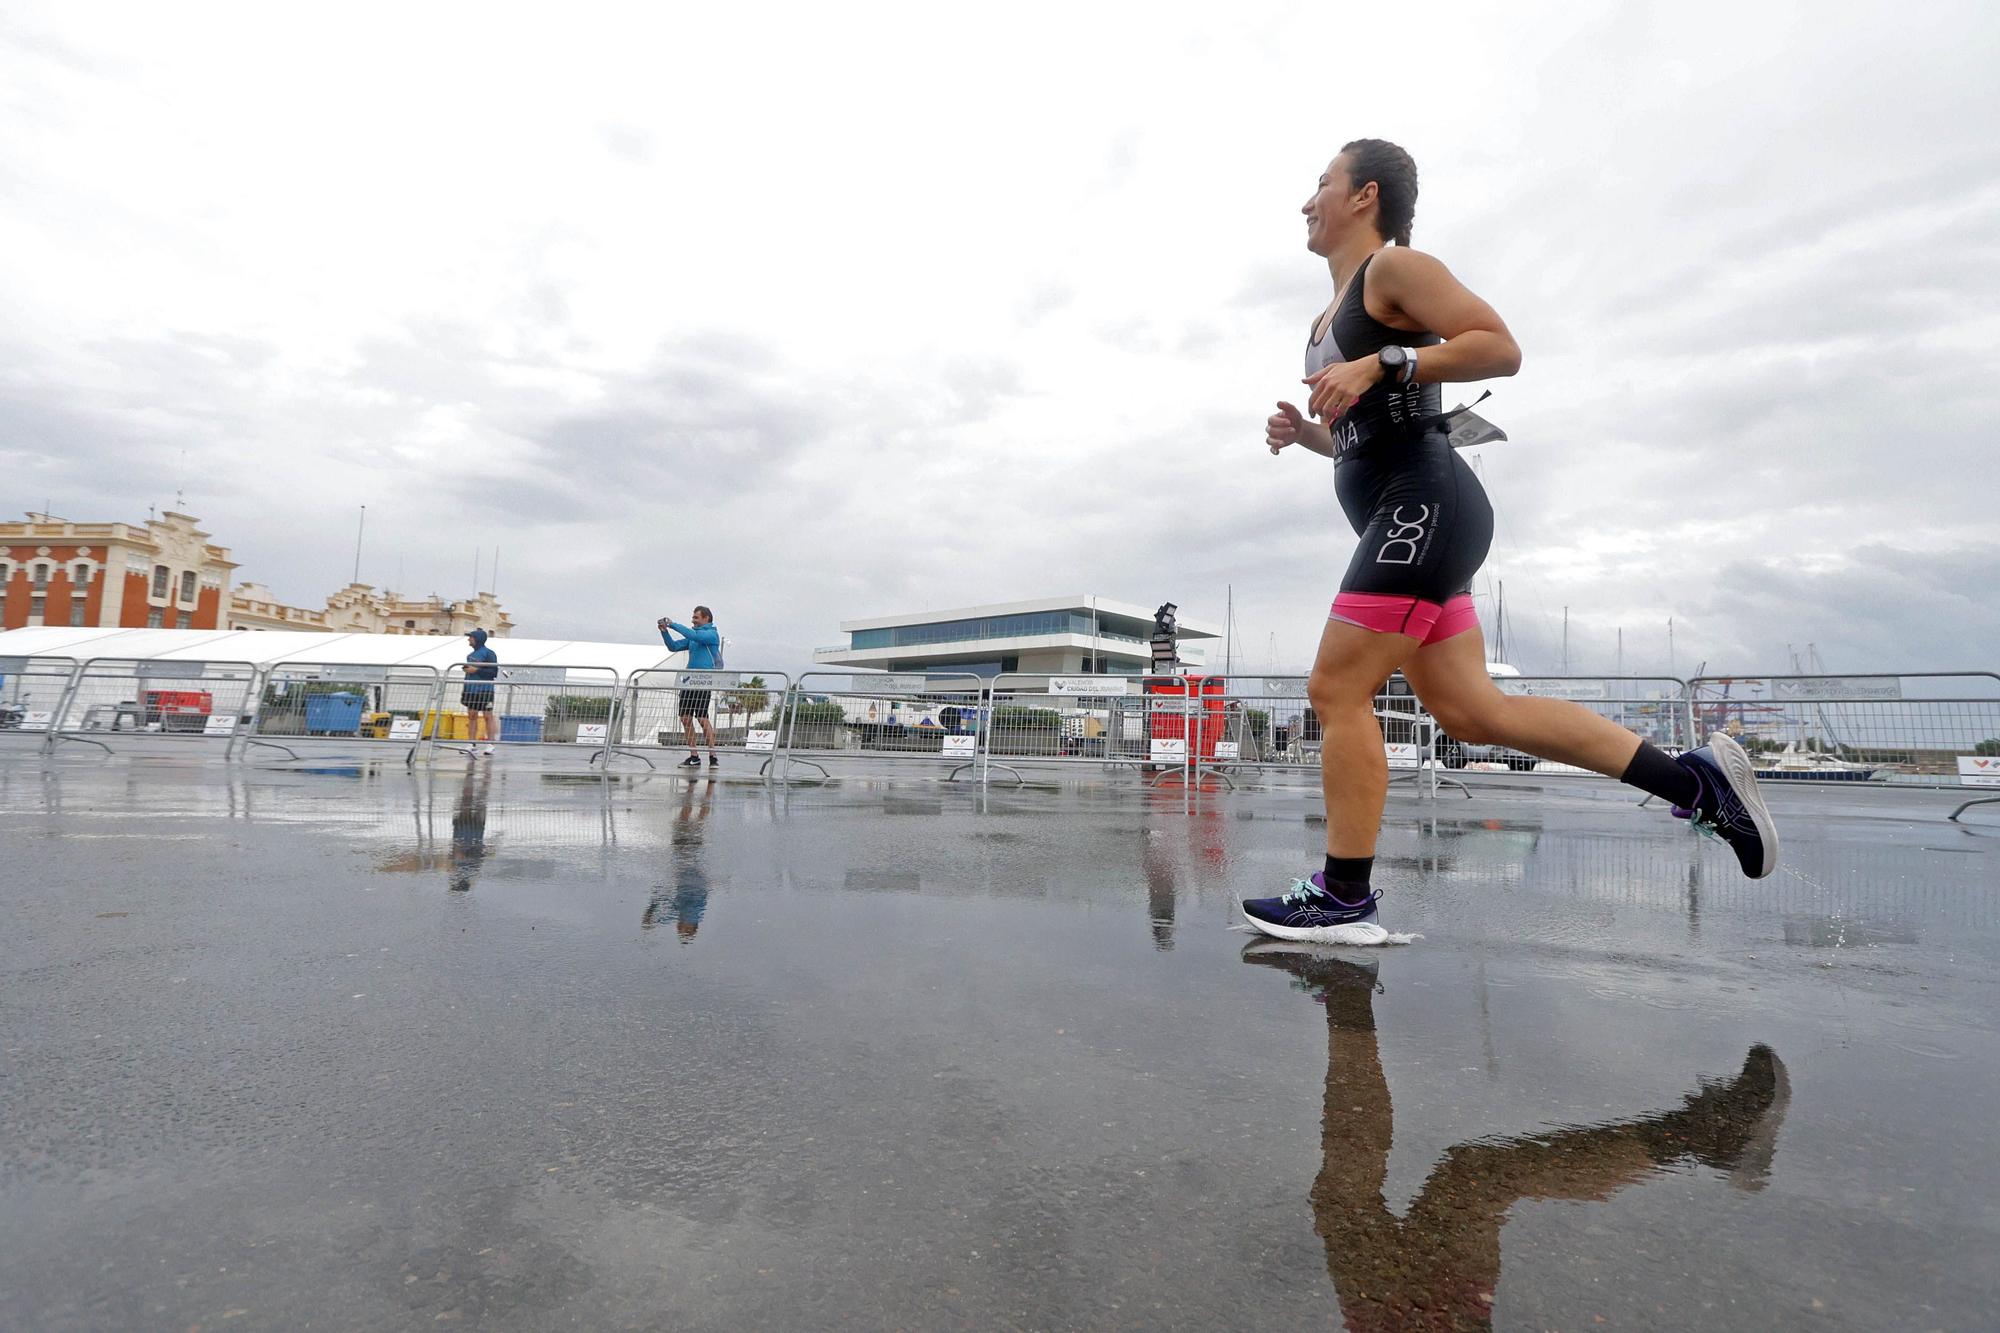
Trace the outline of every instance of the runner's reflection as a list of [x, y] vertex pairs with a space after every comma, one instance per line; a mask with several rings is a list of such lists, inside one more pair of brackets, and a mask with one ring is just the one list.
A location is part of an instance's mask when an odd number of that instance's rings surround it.
[[697, 933], [708, 903], [709, 886], [705, 871], [702, 823], [709, 817], [716, 780], [710, 778], [700, 783], [690, 781], [670, 832], [670, 864], [673, 877], [671, 885], [657, 886], [642, 916], [642, 929], [671, 922], [683, 943], [692, 939]]
[[1243, 961], [1287, 971], [1325, 1006], [1330, 1040], [1322, 1122], [1323, 1165], [1309, 1196], [1347, 1328], [1355, 1330], [1490, 1329], [1501, 1265], [1500, 1232], [1509, 1209], [1520, 1199], [1597, 1201], [1674, 1163], [1694, 1162], [1728, 1173], [1735, 1184], [1754, 1191], [1765, 1181], [1790, 1091], [1784, 1066], [1767, 1046], [1752, 1046], [1740, 1072], [1728, 1081], [1706, 1081], [1676, 1109], [1647, 1116], [1514, 1138], [1458, 1144], [1447, 1151], [1402, 1220], [1390, 1214], [1383, 1193], [1393, 1132], [1393, 1110], [1379, 1055], [1373, 1010], [1377, 967], [1317, 946], [1265, 939], [1244, 947]]
[[486, 831], [492, 768], [490, 764], [468, 764], [452, 817], [451, 845], [446, 866], [449, 891], [470, 892], [488, 851]]

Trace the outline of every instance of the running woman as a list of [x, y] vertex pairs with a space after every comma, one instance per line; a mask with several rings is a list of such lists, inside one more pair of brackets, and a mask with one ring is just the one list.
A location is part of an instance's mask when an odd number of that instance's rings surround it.
[[1491, 545], [1494, 513], [1476, 476], [1450, 446], [1438, 385], [1514, 375], [1521, 351], [1499, 315], [1432, 256], [1409, 248], [1418, 189], [1411, 155], [1388, 141], [1361, 138], [1342, 147], [1304, 206], [1308, 249], [1326, 260], [1335, 290], [1330, 304], [1311, 329], [1306, 355], [1307, 413], [1284, 401], [1268, 420], [1266, 443], [1274, 455], [1296, 444], [1334, 461], [1337, 500], [1359, 539], [1322, 634], [1307, 693], [1322, 727], [1322, 778], [1328, 830], [1324, 866], [1280, 897], [1243, 901], [1243, 912], [1254, 927], [1275, 937], [1334, 943], [1381, 942], [1371, 871], [1389, 775], [1373, 699], [1399, 668], [1442, 731], [1466, 743], [1500, 745], [1611, 776], [1662, 799], [1730, 846], [1747, 876], [1761, 879], [1777, 867], [1779, 840], [1744, 750], [1724, 734], [1676, 758], [1575, 702], [1502, 694], [1492, 681], [1469, 588]]

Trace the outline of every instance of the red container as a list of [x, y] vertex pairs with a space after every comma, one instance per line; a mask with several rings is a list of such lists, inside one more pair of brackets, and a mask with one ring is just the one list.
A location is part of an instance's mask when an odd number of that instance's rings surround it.
[[1195, 725], [1191, 733], [1187, 725], [1189, 719], [1179, 711], [1149, 713], [1150, 737], [1157, 739], [1188, 739], [1192, 758], [1197, 762], [1213, 760], [1216, 743], [1226, 735], [1226, 677], [1215, 675], [1148, 680], [1145, 691], [1150, 695], [1184, 698], [1192, 696], [1200, 699], [1200, 707], [1193, 713]]
[[159, 723], [164, 730], [198, 729], [206, 724], [206, 719], [212, 712], [212, 695], [205, 691], [183, 690], [146, 690], [143, 695], [144, 719], [148, 724]]

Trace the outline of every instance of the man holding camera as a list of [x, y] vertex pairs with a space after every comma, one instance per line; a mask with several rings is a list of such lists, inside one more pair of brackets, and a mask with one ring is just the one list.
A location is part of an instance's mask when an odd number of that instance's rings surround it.
[[[688, 653], [686, 669], [696, 671], [721, 669], [721, 639], [708, 606], [695, 606], [692, 615], [693, 624], [685, 626], [663, 616], [656, 624], [669, 651]], [[683, 726], [689, 753], [679, 767], [694, 769], [702, 767], [696, 740], [696, 721], [700, 721], [708, 750], [707, 764], [712, 770], [720, 765], [715, 749], [715, 731], [709, 715], [712, 689], [681, 689], [678, 693], [677, 713]]]

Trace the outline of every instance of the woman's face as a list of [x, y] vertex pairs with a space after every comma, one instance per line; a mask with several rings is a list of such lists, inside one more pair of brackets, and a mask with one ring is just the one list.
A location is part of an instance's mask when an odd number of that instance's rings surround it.
[[1314, 193], [1300, 209], [1307, 221], [1307, 248], [1315, 254], [1324, 257], [1331, 253], [1342, 239], [1361, 219], [1373, 197], [1373, 182], [1359, 195], [1353, 194], [1347, 159], [1343, 154], [1336, 157], [1319, 177]]

